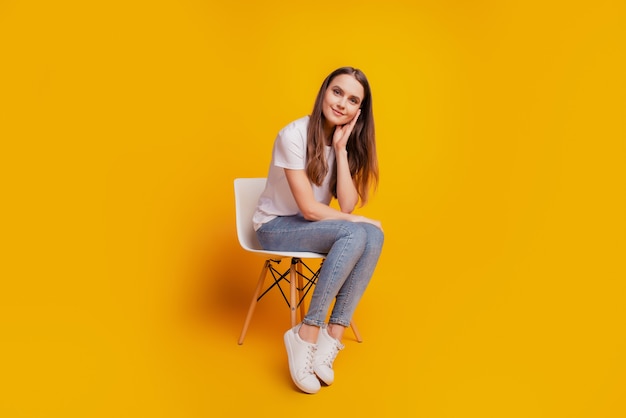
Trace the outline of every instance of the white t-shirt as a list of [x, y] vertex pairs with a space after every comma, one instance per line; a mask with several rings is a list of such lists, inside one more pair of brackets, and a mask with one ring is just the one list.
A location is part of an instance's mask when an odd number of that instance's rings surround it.
[[[289, 216], [301, 214], [287, 182], [284, 168], [305, 170], [307, 147], [307, 128], [310, 116], [305, 116], [289, 124], [280, 131], [275, 139], [266, 186], [259, 199], [253, 218], [255, 231], [263, 224], [279, 216]], [[329, 187], [329, 183], [335, 160], [334, 149], [330, 146], [325, 146], [326, 158], [329, 168], [328, 172], [321, 186], [312, 185], [314, 196], [317, 201], [328, 205], [332, 198]]]

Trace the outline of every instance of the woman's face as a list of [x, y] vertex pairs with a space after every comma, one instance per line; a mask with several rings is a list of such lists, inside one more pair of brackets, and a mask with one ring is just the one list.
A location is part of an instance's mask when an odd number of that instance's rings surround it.
[[352, 75], [346, 74], [340, 74], [331, 81], [325, 93], [322, 104], [322, 112], [325, 117], [327, 128], [333, 128], [338, 125], [344, 125], [351, 121], [356, 115], [360, 107], [364, 97], [364, 88]]

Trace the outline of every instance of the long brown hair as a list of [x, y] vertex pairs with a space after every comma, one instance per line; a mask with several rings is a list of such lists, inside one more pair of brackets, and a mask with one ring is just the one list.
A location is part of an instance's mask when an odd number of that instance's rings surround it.
[[[332, 72], [324, 81], [318, 93], [309, 122], [307, 132], [307, 145], [306, 172], [309, 179], [316, 185], [321, 185], [329, 169], [325, 156], [325, 148], [326, 140], [323, 127], [326, 119], [323, 114], [322, 105], [325, 93], [333, 79], [339, 75], [344, 74], [352, 75], [364, 88], [364, 97], [361, 103], [361, 114], [354, 127], [346, 146], [350, 171], [361, 202], [361, 206], [367, 203], [370, 189], [376, 189], [379, 177], [371, 92], [368, 80], [363, 72], [353, 67], [342, 67]], [[335, 164], [330, 181], [330, 190], [333, 196], [337, 198], [337, 172]]]

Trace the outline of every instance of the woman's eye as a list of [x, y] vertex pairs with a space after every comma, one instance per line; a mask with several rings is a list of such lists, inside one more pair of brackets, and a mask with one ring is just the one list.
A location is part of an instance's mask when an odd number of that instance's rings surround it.
[[357, 104], [359, 102], [357, 100], [353, 98], [352, 100], [351, 98], [351, 102], [354, 104]]
[[333, 91], [335, 95], [340, 95], [341, 92], [337, 89], [334, 89]]

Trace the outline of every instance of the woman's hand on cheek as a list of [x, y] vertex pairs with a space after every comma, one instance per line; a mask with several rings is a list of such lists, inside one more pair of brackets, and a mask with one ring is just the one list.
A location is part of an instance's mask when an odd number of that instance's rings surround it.
[[336, 151], [340, 151], [346, 149], [347, 142], [361, 112], [361, 110], [359, 109], [353, 119], [348, 123], [344, 125], [336, 127], [333, 136], [333, 145]]

